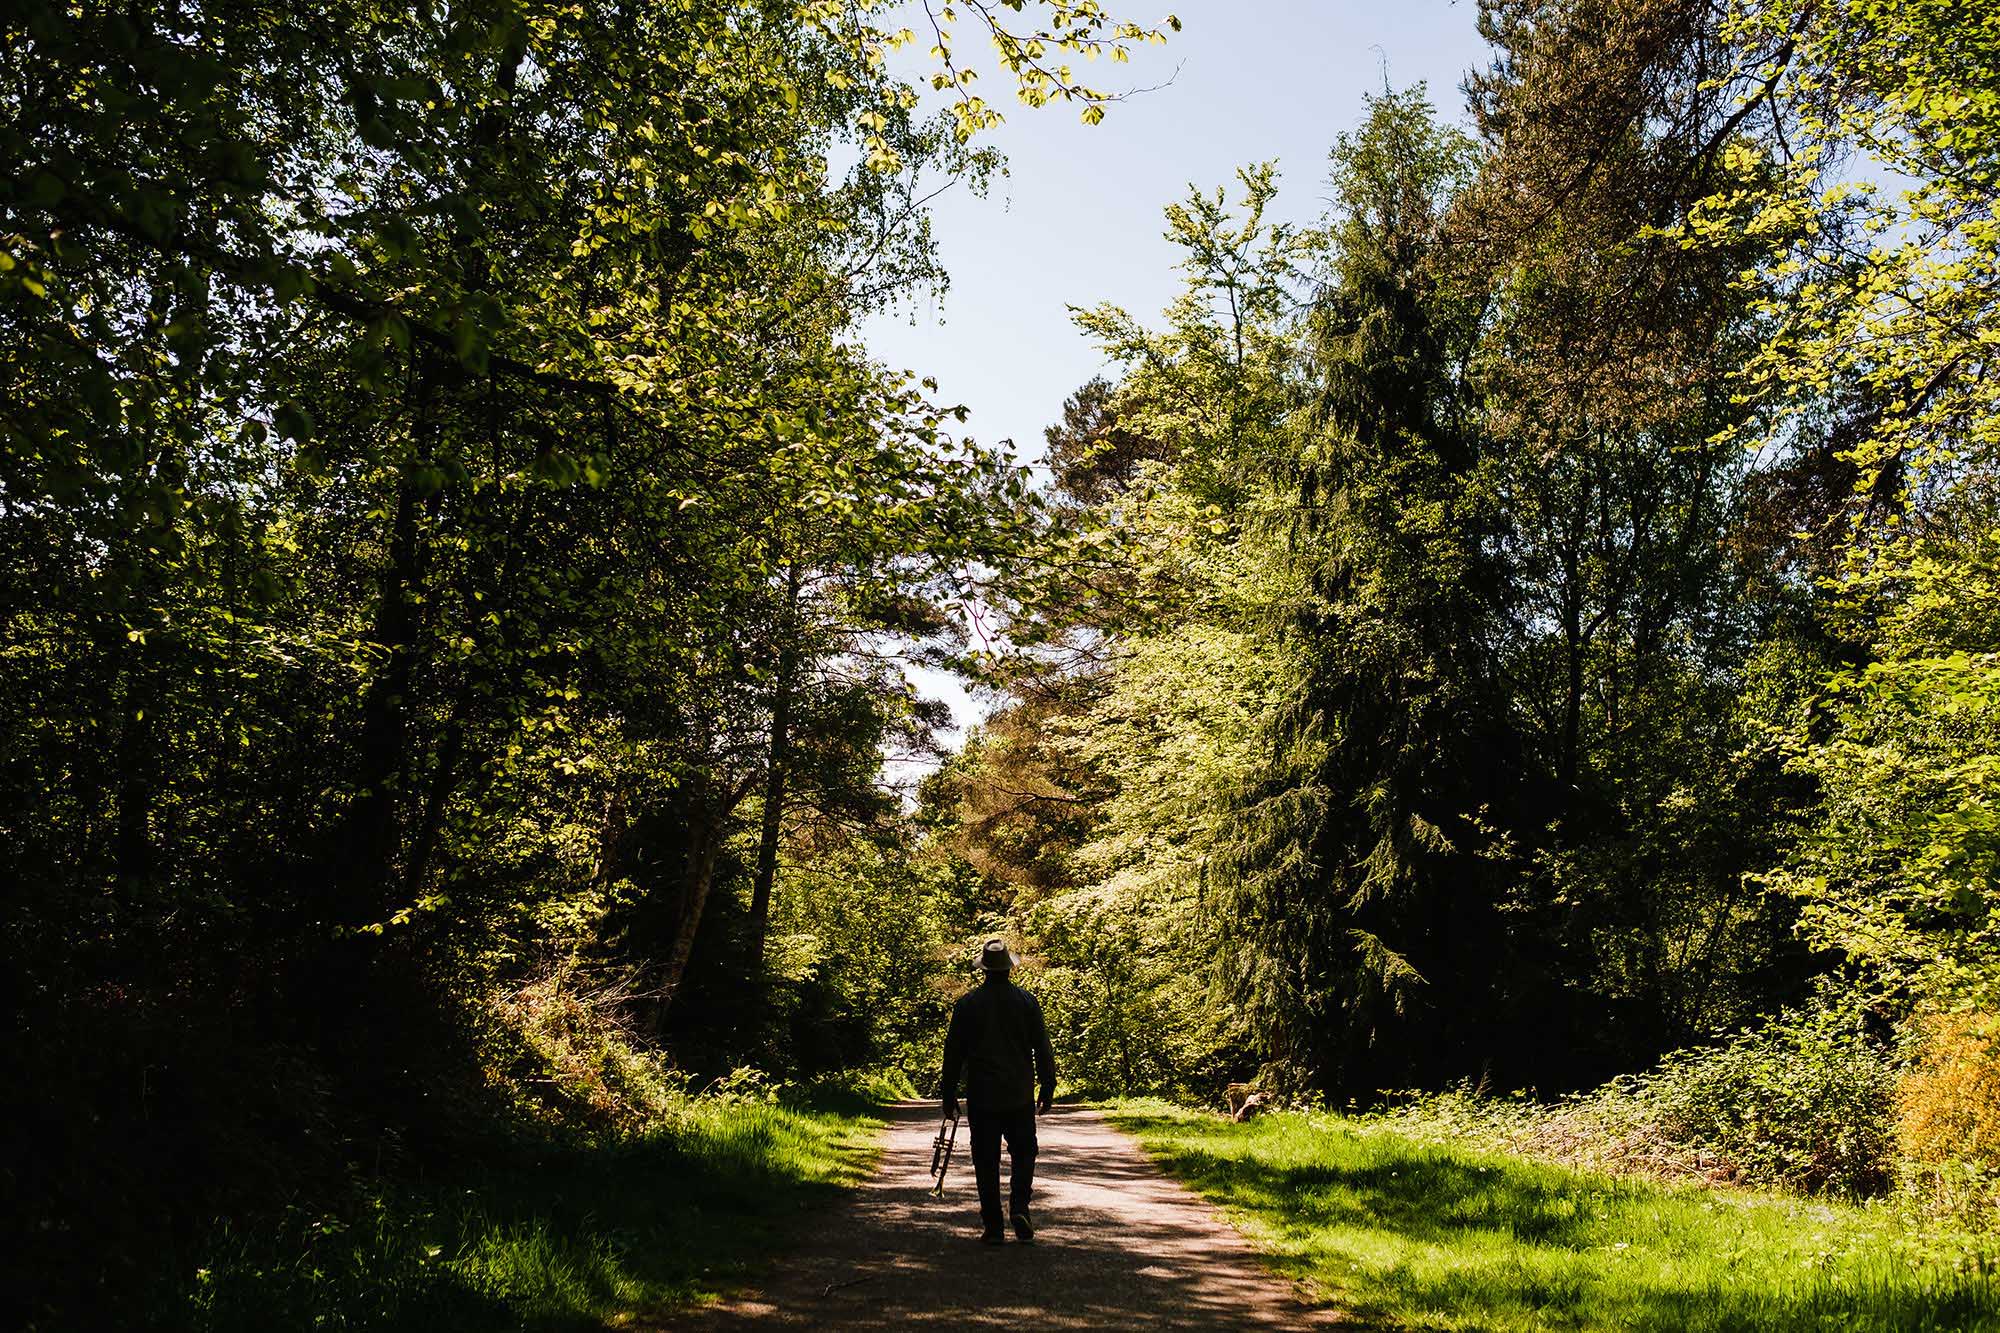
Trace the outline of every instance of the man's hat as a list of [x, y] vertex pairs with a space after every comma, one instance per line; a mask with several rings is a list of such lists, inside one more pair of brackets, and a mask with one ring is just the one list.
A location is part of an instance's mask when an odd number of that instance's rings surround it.
[[997, 937], [986, 942], [981, 950], [980, 965], [983, 970], [989, 973], [1005, 973], [1011, 971], [1016, 961], [1004, 940]]

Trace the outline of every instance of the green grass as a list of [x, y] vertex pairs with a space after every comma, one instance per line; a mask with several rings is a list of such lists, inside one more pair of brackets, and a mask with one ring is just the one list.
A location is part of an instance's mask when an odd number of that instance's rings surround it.
[[1890, 1333], [2000, 1329], [2000, 1280], [1993, 1276], [1993, 1250], [1974, 1236], [1943, 1234], [1905, 1224], [1888, 1210], [1592, 1174], [1517, 1157], [1420, 1143], [1379, 1124], [1327, 1116], [1279, 1114], [1242, 1124], [1153, 1102], [1125, 1102], [1106, 1108], [1166, 1169], [1227, 1209], [1277, 1267], [1332, 1303], [1396, 1327], [1444, 1330], [1831, 1330]]
[[851, 1099], [834, 1107], [693, 1102], [672, 1128], [616, 1145], [555, 1153], [449, 1182], [365, 1194], [366, 1203], [341, 1217], [294, 1214], [283, 1225], [218, 1237], [204, 1266], [161, 1309], [157, 1325], [216, 1330], [281, 1328], [471, 1330], [596, 1328], [709, 1300], [741, 1284], [794, 1237], [801, 1216], [857, 1182], [872, 1167], [868, 1110]]

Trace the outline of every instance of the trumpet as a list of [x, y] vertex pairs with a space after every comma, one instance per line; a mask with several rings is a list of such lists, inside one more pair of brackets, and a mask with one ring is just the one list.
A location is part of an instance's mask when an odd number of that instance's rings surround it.
[[930, 1194], [936, 1197], [942, 1197], [946, 1178], [954, 1148], [959, 1121], [958, 1117], [944, 1117], [933, 1141], [933, 1151], [930, 1173], [935, 1182]]

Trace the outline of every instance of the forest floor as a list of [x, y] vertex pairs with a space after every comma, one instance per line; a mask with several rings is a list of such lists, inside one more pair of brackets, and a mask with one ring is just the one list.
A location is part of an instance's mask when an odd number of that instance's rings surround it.
[[873, 1171], [880, 1122], [873, 1101], [838, 1095], [786, 1106], [701, 1098], [670, 1123], [623, 1141], [513, 1154], [518, 1160], [476, 1162], [420, 1182], [382, 1183], [340, 1212], [301, 1211], [217, 1236], [181, 1268], [196, 1272], [192, 1287], [173, 1282], [140, 1317], [51, 1321], [41, 1327], [121, 1326], [231, 1333], [293, 1328], [419, 1330], [423, 1333], [488, 1333], [499, 1328], [569, 1333], [634, 1323], [643, 1311], [681, 1310], [741, 1288], [797, 1243], [813, 1220], [839, 1207]]
[[1250, 1244], [1217, 1210], [1153, 1165], [1130, 1138], [1089, 1108], [1062, 1106], [1040, 1120], [1034, 1244], [982, 1245], [967, 1137], [962, 1126], [946, 1197], [932, 1198], [928, 1173], [937, 1118], [936, 1103], [906, 1103], [888, 1109], [879, 1169], [859, 1192], [825, 1219], [761, 1289], [648, 1327], [726, 1330], [741, 1327], [881, 1328], [917, 1327], [1290, 1329], [1353, 1325], [1353, 1320], [1303, 1301], [1294, 1285], [1265, 1267]]

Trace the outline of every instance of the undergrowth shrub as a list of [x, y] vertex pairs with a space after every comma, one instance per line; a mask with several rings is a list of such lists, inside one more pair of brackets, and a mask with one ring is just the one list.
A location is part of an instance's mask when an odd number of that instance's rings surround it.
[[844, 1071], [789, 1083], [779, 1090], [778, 1099], [782, 1104], [843, 1111], [870, 1111], [887, 1103], [925, 1099], [925, 1092], [902, 1070], [893, 1066], [884, 1069]]
[[1653, 1073], [1636, 1082], [1635, 1093], [1655, 1107], [1662, 1128], [1671, 1138], [1712, 1150], [1744, 1179], [1816, 1192], [1861, 1195], [1881, 1192], [1892, 1178], [1894, 1155], [1894, 1096], [1898, 1069], [1892, 1050], [1866, 1033], [1861, 1015], [1825, 1006], [1810, 1010], [1790, 1010], [1715, 1047], [1684, 1050], [1667, 1056]]
[[1895, 1175], [1897, 1064], [1894, 1051], [1868, 1034], [1861, 1016], [1829, 1003], [1810, 1010], [1789, 1010], [1760, 1027], [1743, 1030], [1717, 1045], [1673, 1052], [1649, 1073], [1626, 1076], [1552, 1104], [1521, 1097], [1492, 1097], [1470, 1086], [1409, 1099], [1384, 1114], [1405, 1134], [1438, 1141], [1470, 1142], [1592, 1169], [1729, 1183], [1776, 1185], [1811, 1193], [1863, 1195], [1883, 1192]]
[[1933, 1164], [1954, 1160], [1990, 1167], [2000, 1167], [2000, 1019], [1982, 1013], [1932, 1016], [1921, 1024], [1922, 1040], [1917, 1059], [1897, 1087], [1898, 1136], [1904, 1155], [1916, 1163]]
[[486, 1024], [489, 1077], [509, 1089], [518, 1105], [539, 1117], [611, 1130], [634, 1131], [668, 1116], [688, 1094], [688, 1080], [632, 1030], [630, 997], [622, 980], [595, 980], [572, 963], [558, 963], [496, 999]]
[[1919, 1025], [1916, 1057], [1896, 1088], [1896, 1135], [1912, 1188], [1947, 1213], [1992, 1215], [2000, 1209], [2000, 1017], [1977, 1012], [1927, 1016]]

